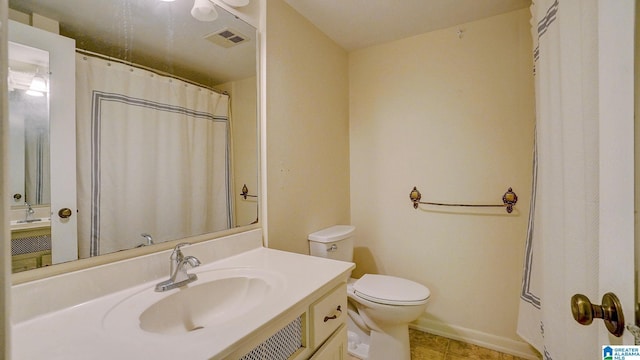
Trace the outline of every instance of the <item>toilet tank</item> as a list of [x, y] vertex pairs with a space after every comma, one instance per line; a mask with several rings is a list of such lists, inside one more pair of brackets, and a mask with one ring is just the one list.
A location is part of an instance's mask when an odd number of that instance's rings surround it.
[[353, 260], [353, 242], [355, 227], [350, 225], [336, 225], [313, 233], [308, 236], [310, 252], [311, 255], [321, 257], [350, 262]]

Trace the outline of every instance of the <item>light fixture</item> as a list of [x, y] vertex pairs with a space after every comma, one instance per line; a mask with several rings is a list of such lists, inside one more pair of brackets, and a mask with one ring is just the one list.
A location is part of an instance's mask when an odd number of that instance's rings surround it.
[[195, 0], [194, 5], [191, 11], [191, 15], [197, 20], [210, 22], [216, 20], [218, 16], [218, 14], [213, 3], [209, 0]]
[[37, 70], [32, 80], [28, 90], [25, 92], [27, 95], [39, 97], [44, 96], [44, 93], [48, 92], [46, 81], [43, 76], [40, 76]]

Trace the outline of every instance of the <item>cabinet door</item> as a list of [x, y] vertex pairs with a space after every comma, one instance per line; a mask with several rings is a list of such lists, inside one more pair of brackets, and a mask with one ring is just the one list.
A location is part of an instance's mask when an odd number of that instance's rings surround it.
[[343, 324], [339, 329], [335, 331], [333, 335], [314, 353], [310, 360], [347, 360], [347, 332], [346, 325]]

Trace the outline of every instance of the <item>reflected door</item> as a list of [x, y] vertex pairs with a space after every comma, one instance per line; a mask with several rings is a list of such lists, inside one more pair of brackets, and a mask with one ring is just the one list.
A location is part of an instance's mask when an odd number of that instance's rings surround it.
[[49, 117], [48, 148], [42, 150], [48, 154], [50, 177], [48, 184], [50, 188], [51, 226], [51, 247], [53, 264], [78, 259], [77, 232], [76, 166], [75, 127], [75, 41], [52, 33], [9, 20], [9, 42], [49, 53], [49, 71], [37, 70], [43, 77], [48, 88], [48, 96], [41, 96], [48, 100]]
[[49, 56], [48, 52], [21, 44], [9, 42], [9, 71], [8, 84], [9, 88], [10, 152], [10, 177], [11, 197], [10, 202], [12, 206], [40, 205], [48, 206], [50, 202], [49, 135], [49, 94], [48, 90], [49, 62]]

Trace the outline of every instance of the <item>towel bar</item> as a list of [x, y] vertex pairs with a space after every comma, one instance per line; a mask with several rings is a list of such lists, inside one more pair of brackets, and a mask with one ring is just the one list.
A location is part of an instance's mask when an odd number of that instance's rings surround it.
[[412, 201], [414, 209], [418, 208], [419, 204], [433, 205], [438, 206], [446, 206], [469, 207], [506, 207], [507, 213], [512, 213], [513, 207], [517, 202], [518, 198], [515, 193], [510, 186], [506, 192], [505, 192], [502, 198], [503, 204], [465, 204], [447, 203], [425, 202], [421, 201], [422, 196], [418, 189], [414, 186], [412, 190], [409, 195], [411, 201]]

